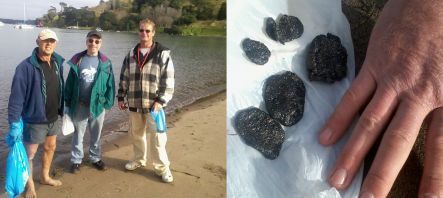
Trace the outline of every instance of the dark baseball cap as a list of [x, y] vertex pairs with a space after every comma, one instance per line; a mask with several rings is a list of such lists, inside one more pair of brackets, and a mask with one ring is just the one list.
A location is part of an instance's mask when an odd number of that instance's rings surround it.
[[87, 37], [96, 36], [101, 39], [102, 37], [101, 33], [95, 30], [90, 31], [87, 35]]

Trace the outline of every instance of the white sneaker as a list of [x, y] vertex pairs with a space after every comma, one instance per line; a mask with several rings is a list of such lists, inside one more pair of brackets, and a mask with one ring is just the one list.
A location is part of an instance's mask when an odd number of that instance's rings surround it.
[[141, 162], [131, 161], [129, 162], [125, 165], [125, 167], [126, 169], [131, 171], [136, 169], [140, 167], [144, 167], [146, 165], [144, 164], [139, 163]]
[[171, 172], [169, 168], [161, 175], [162, 177], [163, 182], [167, 183], [171, 183], [173, 181], [173, 177]]

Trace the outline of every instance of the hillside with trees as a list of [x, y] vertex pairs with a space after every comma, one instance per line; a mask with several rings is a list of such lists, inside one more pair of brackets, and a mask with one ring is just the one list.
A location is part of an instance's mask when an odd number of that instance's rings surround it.
[[158, 31], [175, 34], [186, 35], [226, 35], [226, 0], [112, 0], [106, 1], [100, 0], [97, 6], [91, 8], [87, 7], [77, 8], [70, 6], [63, 2], [60, 2], [60, 7], [50, 7], [47, 13], [42, 17], [37, 19], [37, 23], [50, 27], [69, 28], [79, 28], [90, 29], [99, 27], [104, 30], [125, 31], [137, 31], [139, 21], [144, 18], [151, 18], [157, 25]]

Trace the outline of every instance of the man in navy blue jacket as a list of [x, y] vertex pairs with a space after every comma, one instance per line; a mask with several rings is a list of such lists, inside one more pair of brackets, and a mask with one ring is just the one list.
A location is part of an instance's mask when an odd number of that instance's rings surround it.
[[54, 52], [58, 39], [55, 33], [49, 29], [45, 29], [40, 32], [36, 41], [38, 46], [33, 50], [32, 55], [20, 63], [16, 68], [12, 84], [8, 107], [8, 119], [10, 126], [18, 123], [22, 119], [24, 123], [23, 138], [26, 145], [27, 154], [29, 159], [30, 175], [26, 187], [26, 193], [25, 197], [36, 197], [35, 189], [32, 174], [32, 162], [39, 145], [43, 143], [44, 149], [42, 160], [42, 169], [40, 179], [40, 183], [53, 186], [61, 186], [61, 181], [53, 179], [49, 176], [49, 172], [56, 146], [56, 136], [61, 130], [60, 122], [57, 122], [59, 115], [63, 116], [63, 89], [64, 85], [63, 78], [63, 69], [62, 65], [64, 60], [61, 56]]

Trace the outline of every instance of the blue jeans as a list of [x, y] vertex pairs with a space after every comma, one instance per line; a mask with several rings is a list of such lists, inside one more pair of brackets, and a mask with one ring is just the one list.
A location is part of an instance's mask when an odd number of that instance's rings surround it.
[[73, 163], [80, 164], [84, 156], [83, 147], [83, 140], [86, 129], [88, 127], [90, 134], [89, 157], [92, 164], [101, 160], [101, 142], [100, 138], [104, 120], [105, 115], [105, 111], [104, 111], [94, 119], [90, 113], [89, 107], [79, 103], [77, 106], [75, 114], [72, 119], [75, 129], [72, 139], [71, 162]]

